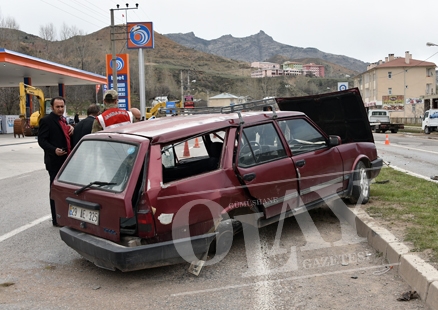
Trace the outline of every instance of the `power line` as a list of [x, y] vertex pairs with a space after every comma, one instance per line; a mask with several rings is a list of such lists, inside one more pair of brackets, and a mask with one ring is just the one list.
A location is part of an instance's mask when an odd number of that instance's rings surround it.
[[53, 7], [59, 10], [75, 17], [88, 23], [97, 27], [102, 27], [99, 25], [97, 25], [93, 23], [88, 20], [82, 18], [73, 14], [70, 12], [56, 6], [43, 0], [39, 0], [47, 4], [48, 5]]
[[[107, 18], [107, 14], [105, 14], [102, 12], [102, 8], [97, 6], [94, 3], [90, 2], [87, 3], [91, 5], [100, 10], [97, 10], [90, 7], [85, 4], [81, 3], [77, 0], [72, 0], [75, 2], [80, 6], [88, 8], [91, 11], [98, 13], [100, 15], [105, 16], [105, 20]], [[95, 18], [95, 16], [91, 16], [94, 18]]]
[[78, 11], [82, 14], [84, 14], [90, 16], [91, 18], [96, 19], [96, 17], [85, 12], [87, 10], [79, 10], [78, 8], [68, 4], [68, 3], [65, 2], [61, 0], [58, 1], [66, 5], [67, 6], [71, 7], [73, 9]]

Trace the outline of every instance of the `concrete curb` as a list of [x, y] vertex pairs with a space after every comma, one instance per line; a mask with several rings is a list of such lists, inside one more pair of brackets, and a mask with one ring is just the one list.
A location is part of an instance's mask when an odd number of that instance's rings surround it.
[[366, 212], [359, 208], [350, 208], [344, 204], [335, 204], [333, 211], [342, 215], [347, 222], [356, 229], [358, 236], [367, 238], [368, 243], [377, 251], [382, 253], [383, 257], [391, 264], [393, 264], [394, 268], [407, 284], [420, 295], [421, 299], [432, 309], [438, 310], [438, 272], [433, 266], [414, 254], [410, 254], [409, 248], [401, 242], [391, 233], [386, 229], [379, 226]]

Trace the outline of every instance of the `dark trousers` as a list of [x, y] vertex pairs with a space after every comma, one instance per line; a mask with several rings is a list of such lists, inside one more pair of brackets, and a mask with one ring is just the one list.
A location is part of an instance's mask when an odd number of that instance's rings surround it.
[[58, 171], [59, 170], [48, 170], [48, 171], [50, 178], [50, 186], [49, 195], [51, 211], [52, 219], [52, 223], [53, 225], [57, 225], [56, 211], [55, 206], [55, 201], [50, 198], [51, 194], [51, 187], [56, 175]]

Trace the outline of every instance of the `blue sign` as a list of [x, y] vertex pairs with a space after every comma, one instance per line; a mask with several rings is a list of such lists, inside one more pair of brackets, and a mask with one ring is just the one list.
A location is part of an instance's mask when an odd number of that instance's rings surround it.
[[[119, 57], [116, 58], [117, 71], [121, 71], [124, 67], [125, 64], [124, 63], [123, 59]], [[110, 64], [111, 69], [113, 69], [113, 61], [110, 61], [109, 66]]]
[[169, 114], [175, 114], [176, 110], [175, 112], [175, 102], [169, 101], [167, 102], [166, 103], [166, 113]]
[[[117, 81], [118, 103], [119, 108], [122, 109], [128, 110], [129, 109], [128, 100], [129, 102], [127, 87], [127, 75], [125, 74], [118, 74], [117, 77]], [[110, 89], [114, 88], [113, 87], [113, 77], [112, 75], [108, 77], [108, 84]]]
[[139, 22], [135, 23], [127, 23], [127, 30], [128, 34], [127, 47], [128, 49], [149, 48], [154, 48], [154, 35], [152, 22]]

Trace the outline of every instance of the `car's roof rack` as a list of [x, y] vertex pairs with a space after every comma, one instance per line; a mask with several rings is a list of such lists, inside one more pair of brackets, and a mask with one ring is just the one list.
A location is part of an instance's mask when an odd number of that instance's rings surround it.
[[158, 113], [165, 114], [169, 114], [169, 110], [173, 115], [196, 114], [211, 114], [218, 113], [225, 114], [234, 113], [238, 113], [241, 123], [244, 123], [240, 113], [248, 110], [261, 109], [265, 107], [270, 107], [272, 111], [265, 111], [268, 112], [273, 112], [272, 118], [278, 118], [275, 109], [276, 103], [274, 99], [270, 98], [269, 99], [265, 99], [238, 104], [228, 106], [218, 107], [179, 108], [160, 108]]

